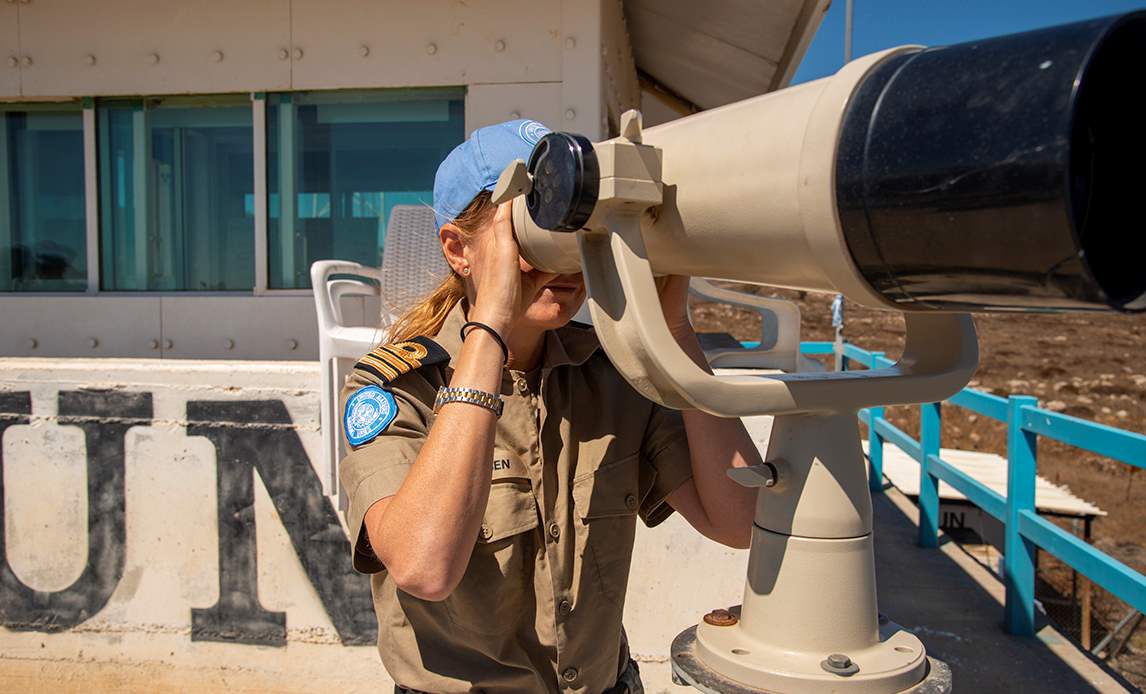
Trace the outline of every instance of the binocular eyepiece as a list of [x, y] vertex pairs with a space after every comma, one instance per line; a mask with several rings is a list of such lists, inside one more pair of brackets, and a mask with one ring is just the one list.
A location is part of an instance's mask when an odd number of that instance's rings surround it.
[[[644, 141], [663, 151], [665, 202], [679, 212], [679, 225], [669, 228], [657, 219], [677, 215], [653, 214], [643, 228], [651, 264], [657, 270], [824, 291], [841, 291], [862, 303], [903, 310], [1008, 311], [1087, 310], [1146, 311], [1146, 93], [1139, 75], [1146, 62], [1146, 13], [1139, 12], [945, 47], [897, 49], [856, 61], [832, 77], [690, 116], [644, 132]], [[593, 144], [579, 135], [552, 132], [538, 143], [527, 165], [534, 185], [524, 204], [537, 227], [554, 232], [580, 230], [594, 213], [601, 177]], [[532, 249], [540, 264], [570, 269], [549, 241]], [[530, 257], [531, 236], [519, 234], [524, 253]]]

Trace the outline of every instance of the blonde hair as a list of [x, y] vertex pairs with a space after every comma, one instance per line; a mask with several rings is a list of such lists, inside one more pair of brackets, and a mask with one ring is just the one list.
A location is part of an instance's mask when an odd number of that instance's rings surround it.
[[[465, 286], [462, 278], [451, 269], [449, 276], [433, 291], [401, 315], [389, 331], [387, 340], [391, 342], [405, 341], [417, 336], [432, 336], [438, 333], [451, 310], [465, 297]], [[498, 206], [492, 203], [492, 193], [482, 190], [452, 222], [466, 238], [472, 237], [491, 222]]]

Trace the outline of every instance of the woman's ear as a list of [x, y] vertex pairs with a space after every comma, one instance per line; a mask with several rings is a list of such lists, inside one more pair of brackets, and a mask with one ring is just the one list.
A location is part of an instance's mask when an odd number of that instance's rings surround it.
[[469, 261], [465, 254], [466, 248], [461, 230], [455, 225], [451, 223], [447, 223], [440, 228], [439, 237], [445, 259], [455, 273], [461, 276], [463, 268], [468, 267]]

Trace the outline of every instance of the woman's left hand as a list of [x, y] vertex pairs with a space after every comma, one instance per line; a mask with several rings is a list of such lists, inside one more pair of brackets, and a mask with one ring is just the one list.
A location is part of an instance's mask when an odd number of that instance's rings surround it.
[[689, 319], [688, 308], [688, 294], [690, 277], [681, 275], [668, 275], [657, 280], [658, 290], [663, 313], [667, 324], [673, 336], [678, 340], [689, 337], [693, 335], [693, 329]]

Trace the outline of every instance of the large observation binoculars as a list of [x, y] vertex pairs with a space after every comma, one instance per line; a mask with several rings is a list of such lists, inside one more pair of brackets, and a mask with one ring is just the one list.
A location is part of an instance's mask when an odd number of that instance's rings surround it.
[[[840, 294], [861, 305], [909, 312], [903, 375], [952, 373], [931, 395], [938, 399], [954, 393], [969, 379], [975, 365], [955, 361], [974, 341], [973, 330], [948, 318], [955, 311], [1146, 310], [1146, 208], [1140, 200], [1146, 182], [1146, 95], [1133, 78], [1146, 57], [1146, 14], [1141, 12], [947, 47], [892, 49], [853, 61], [833, 76], [641, 130], [639, 115], [623, 117], [621, 136], [595, 145], [577, 134], [551, 133], [538, 143], [529, 160], [505, 171], [497, 200], [523, 193], [514, 203], [514, 223], [522, 254], [534, 267], [555, 272], [586, 272], [591, 312], [605, 348], [633, 385], [659, 403], [731, 415], [820, 410], [822, 399], [810, 391], [798, 402], [776, 390], [770, 397], [732, 378], [702, 379], [679, 354], [665, 355], [666, 332], [656, 325], [651, 278], [655, 274], [681, 274]], [[918, 401], [920, 395], [884, 381], [861, 405]], [[917, 350], [926, 333], [950, 348]]]
[[[642, 231], [653, 271], [730, 279], [805, 290], [840, 291], [863, 305], [901, 310], [1146, 310], [1146, 204], [1146, 96], [1136, 76], [1146, 60], [1146, 16], [1140, 13], [948, 47], [901, 47], [856, 60], [834, 76], [670, 122], [643, 132], [643, 143], [662, 151], [660, 179], [671, 191], [642, 220]], [[524, 256], [546, 270], [575, 271], [581, 263], [575, 242], [549, 233], [593, 228], [604, 170], [593, 145], [580, 136], [554, 132], [539, 143], [528, 165], [535, 187], [524, 203], [530, 218], [517, 228]]]
[[[514, 199], [514, 227], [522, 254], [535, 268], [562, 273], [584, 271], [596, 333], [616, 367], [641, 394], [670, 407], [697, 408], [722, 416], [776, 415], [764, 464], [732, 472], [737, 483], [759, 488], [744, 604], [722, 623], [706, 622], [679, 635], [673, 646], [673, 674], [707, 692], [860, 692], [945, 691], [951, 682], [914, 635], [878, 615], [872, 545], [872, 508], [855, 416], [860, 407], [944, 400], [966, 385], [979, 361], [971, 311], [1146, 311], [1146, 95], [1137, 76], [1146, 59], [1146, 13], [1141, 12], [942, 48], [901, 47], [858, 59], [830, 77], [690, 116], [644, 131], [636, 111], [623, 115], [619, 137], [595, 144], [577, 134], [553, 133], [540, 140], [528, 162], [516, 162], [504, 171], [493, 196], [496, 203]], [[696, 365], [677, 347], [664, 322], [654, 280], [657, 274], [680, 274], [843, 294], [854, 303], [905, 312], [906, 340], [901, 359], [894, 367], [842, 373], [714, 375]]]

